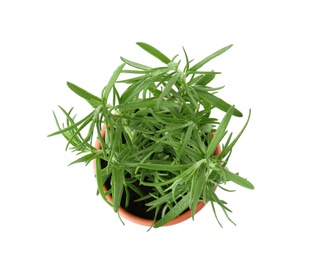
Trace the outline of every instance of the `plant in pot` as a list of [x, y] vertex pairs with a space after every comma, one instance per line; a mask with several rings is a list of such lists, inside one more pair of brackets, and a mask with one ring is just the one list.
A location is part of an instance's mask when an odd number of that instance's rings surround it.
[[[76, 94], [88, 102], [92, 108], [90, 113], [77, 121], [72, 109], [67, 111], [60, 107], [65, 116], [65, 124], [60, 124], [54, 112], [54, 116], [59, 130], [49, 136], [62, 134], [67, 141], [67, 148], [77, 153], [78, 159], [71, 164], [81, 162], [88, 164], [93, 161], [98, 193], [119, 215], [140, 224], [156, 228], [161, 226], [175, 224], [194, 216], [208, 201], [211, 205], [216, 219], [221, 226], [216, 213], [215, 205], [219, 206], [232, 223], [228, 215], [231, 211], [217, 193], [221, 194], [229, 190], [223, 187], [228, 181], [250, 189], [255, 188], [248, 180], [230, 171], [227, 165], [234, 146], [248, 124], [250, 113], [243, 127], [235, 137], [228, 133], [227, 127], [232, 116], [242, 117], [242, 112], [215, 95], [222, 87], [211, 87], [210, 82], [221, 72], [200, 70], [204, 65], [229, 49], [232, 45], [220, 49], [199, 62], [193, 64], [183, 47], [185, 66], [180, 70], [181, 60], [177, 60], [178, 54], [172, 60], [151, 45], [139, 41], [138, 46], [165, 64], [159, 67], [151, 67], [120, 57], [123, 63], [115, 70], [99, 97], [71, 83], [66, 84]], [[225, 112], [222, 119], [213, 118], [211, 113], [215, 108]]]

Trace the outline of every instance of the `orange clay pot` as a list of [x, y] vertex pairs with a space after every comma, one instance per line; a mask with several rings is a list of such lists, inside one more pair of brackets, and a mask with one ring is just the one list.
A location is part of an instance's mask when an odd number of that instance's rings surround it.
[[[126, 210], [122, 207], [120, 206], [118, 210], [120, 215], [121, 216], [130, 221], [137, 224], [145, 226], [152, 226], [154, 223], [154, 221], [149, 219], [142, 218], [138, 216], [134, 215]], [[182, 222], [190, 218], [191, 218], [191, 210], [188, 210], [183, 213], [170, 221], [163, 226], [169, 226], [177, 224]], [[205, 205], [205, 203], [201, 202], [200, 201], [197, 205], [195, 213], [196, 215]], [[95, 143], [95, 148], [100, 150], [101, 149], [101, 145], [99, 140], [97, 139]], [[218, 145], [214, 153], [215, 155], [219, 155], [221, 151], [220, 145]], [[108, 194], [106, 197], [111, 204], [112, 202], [112, 197]], [[103, 137], [105, 136], [105, 132], [104, 127], [101, 131], [102, 138]], [[93, 161], [94, 165], [94, 172], [96, 175], [96, 162], [95, 160]], [[108, 190], [104, 185], [103, 189], [106, 193]], [[212, 133], [212, 137], [213, 135], [215, 133]]]

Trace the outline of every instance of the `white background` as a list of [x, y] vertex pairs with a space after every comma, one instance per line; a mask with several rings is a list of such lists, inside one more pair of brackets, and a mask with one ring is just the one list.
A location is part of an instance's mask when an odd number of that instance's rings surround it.
[[[327, 1], [208, 1], [39, 1], [0, 1], [0, 49], [1, 123], [0, 228], [0, 259], [113, 259], [121, 254], [127, 259], [202, 259], [206, 257], [216, 259], [329, 259], [329, 189], [329, 128], [330, 46], [329, 31], [330, 19]], [[71, 81], [98, 96], [114, 70], [121, 64], [120, 56], [154, 66], [160, 64], [136, 45], [137, 41], [147, 42], [171, 57], [179, 53], [183, 59], [182, 45], [196, 62], [232, 42], [235, 46], [206, 67], [222, 71], [218, 82], [227, 86], [218, 95], [243, 111], [245, 118], [232, 120], [232, 131], [236, 134], [244, 123], [249, 108], [252, 108], [252, 118], [246, 131], [235, 147], [229, 167], [254, 183], [256, 189], [252, 191], [238, 188], [236, 192], [224, 195], [233, 212], [231, 216], [238, 226], [231, 225], [218, 210], [224, 228], [220, 228], [216, 222], [209, 204], [196, 216], [195, 221], [188, 220], [180, 225], [152, 230], [128, 222], [123, 226], [114, 212], [96, 194], [96, 186], [91, 165], [67, 166], [76, 156], [64, 150], [66, 143], [62, 137], [46, 138], [48, 134], [56, 130], [51, 110], [59, 113], [58, 104], [67, 109], [74, 106], [78, 117], [89, 111], [89, 105], [73, 94], [66, 86], [66, 81]]]

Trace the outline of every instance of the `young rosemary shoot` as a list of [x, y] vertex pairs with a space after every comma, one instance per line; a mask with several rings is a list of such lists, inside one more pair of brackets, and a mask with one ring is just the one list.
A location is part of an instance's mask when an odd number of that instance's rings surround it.
[[[154, 220], [153, 227], [157, 228], [167, 223], [185, 211], [191, 209], [193, 219], [198, 202], [211, 202], [216, 220], [220, 223], [216, 214], [215, 205], [219, 206], [230, 221], [228, 214], [230, 210], [224, 201], [219, 198], [215, 190], [219, 186], [222, 192], [227, 191], [223, 186], [229, 181], [252, 190], [254, 187], [248, 180], [229, 170], [227, 166], [233, 148], [248, 124], [250, 113], [241, 131], [234, 138], [232, 133], [228, 134], [227, 126], [233, 116], [242, 117], [242, 113], [234, 106], [219, 98], [217, 94], [221, 87], [211, 87], [210, 82], [221, 72], [201, 70], [203, 66], [232, 47], [232, 44], [215, 52], [199, 62], [193, 64], [184, 48], [185, 66], [180, 70], [181, 60], [177, 60], [177, 56], [171, 59], [149, 44], [138, 42], [137, 45], [163, 63], [161, 67], [152, 67], [121, 57], [122, 62], [114, 72], [100, 96], [96, 96], [72, 83], [66, 83], [72, 91], [90, 104], [91, 112], [78, 121], [72, 109], [68, 110], [59, 107], [66, 117], [65, 124], [60, 124], [54, 112], [54, 115], [58, 130], [48, 136], [63, 135], [67, 142], [67, 147], [80, 157], [71, 164], [82, 162], [88, 165], [91, 161], [96, 160], [96, 176], [98, 192], [117, 213], [120, 206], [133, 211], [137, 209], [136, 202], [142, 207], [144, 213], [133, 212]], [[224, 112], [223, 119], [212, 118], [210, 113], [214, 108]], [[101, 149], [97, 149], [92, 145], [96, 137], [101, 142]], [[213, 154], [219, 143], [222, 145], [220, 155]], [[119, 85], [127, 85], [122, 94], [117, 91]], [[112, 198], [112, 204], [105, 198], [109, 193]], [[107, 186], [107, 192], [102, 189]]]

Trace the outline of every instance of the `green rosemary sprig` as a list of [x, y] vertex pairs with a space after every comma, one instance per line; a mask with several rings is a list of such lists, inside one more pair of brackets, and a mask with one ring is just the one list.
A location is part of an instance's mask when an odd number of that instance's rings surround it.
[[[81, 156], [72, 163], [84, 162], [87, 166], [92, 160], [96, 160], [96, 175], [98, 192], [117, 213], [119, 206], [124, 207], [136, 202], [130, 200], [131, 194], [138, 194], [136, 201], [143, 201], [148, 211], [154, 211], [154, 227], [160, 227], [179, 215], [187, 209], [191, 209], [193, 218], [198, 203], [210, 201], [217, 220], [214, 204], [218, 204], [228, 218], [232, 222], [228, 215], [230, 211], [214, 190], [218, 186], [225, 191], [229, 191], [221, 187], [229, 181], [246, 188], [253, 189], [254, 187], [249, 181], [237, 174], [231, 172], [227, 167], [228, 162], [234, 146], [248, 124], [250, 114], [241, 132], [232, 140], [233, 133], [229, 134], [227, 129], [232, 116], [243, 117], [242, 113], [234, 106], [217, 97], [217, 92], [223, 87], [211, 87], [210, 83], [220, 72], [199, 70], [206, 64], [232, 47], [229, 45], [215, 52], [204, 59], [194, 64], [189, 60], [186, 50], [183, 48], [186, 63], [181, 71], [181, 61], [175, 61], [177, 54], [172, 60], [151, 45], [139, 41], [138, 46], [166, 65], [162, 67], [152, 67], [121, 57], [123, 63], [116, 69], [99, 97], [69, 82], [67, 84], [72, 91], [91, 105], [91, 112], [77, 122], [71, 108], [68, 112], [60, 107], [66, 119], [66, 123], [61, 125], [53, 113], [59, 130], [48, 136], [63, 135], [67, 142], [67, 148]], [[211, 112], [214, 108], [226, 112], [221, 120], [211, 117]], [[91, 144], [96, 137], [100, 140], [102, 150], [98, 150]], [[222, 152], [218, 155], [213, 154], [219, 143], [222, 143]], [[125, 91], [120, 95], [117, 89], [119, 85], [126, 85]], [[112, 197], [112, 204], [105, 198], [109, 193]], [[147, 188], [147, 193], [142, 192], [139, 187]], [[108, 193], [102, 188], [108, 185]], [[123, 79], [123, 75], [131, 75]], [[103, 128], [105, 133], [101, 135]]]

